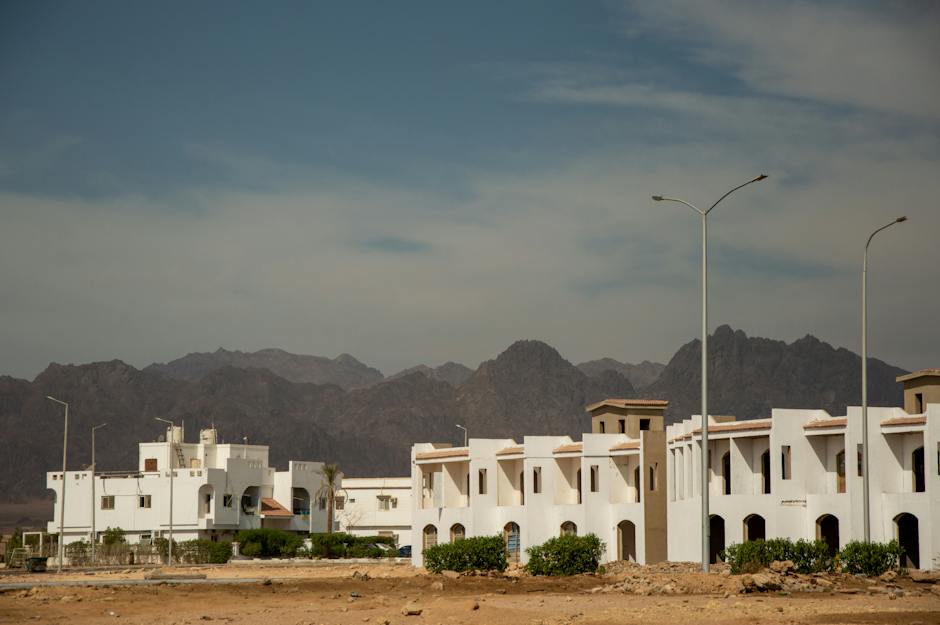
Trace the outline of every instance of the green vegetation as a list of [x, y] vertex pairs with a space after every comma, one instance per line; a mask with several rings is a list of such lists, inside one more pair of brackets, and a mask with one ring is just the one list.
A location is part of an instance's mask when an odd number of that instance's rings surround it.
[[[316, 533], [310, 535], [311, 547], [304, 555], [313, 558], [370, 558], [393, 557], [397, 556], [397, 550], [394, 537], [384, 536], [355, 536], [345, 533]], [[382, 549], [378, 544], [387, 545], [389, 549]]]
[[887, 543], [867, 543], [860, 541], [852, 541], [845, 546], [840, 553], [840, 561], [843, 572], [854, 574], [861, 574], [871, 576], [877, 576], [889, 570], [894, 570], [900, 568], [900, 559], [903, 554], [903, 549], [895, 539]]
[[119, 527], [112, 528], [108, 527], [105, 531], [100, 534], [101, 543], [109, 546], [124, 543], [126, 542], [124, 530]]
[[601, 555], [604, 549], [604, 544], [594, 533], [583, 536], [567, 535], [552, 538], [542, 544], [528, 548], [529, 560], [526, 568], [532, 575], [566, 576], [598, 571]]
[[492, 571], [504, 571], [507, 566], [507, 558], [506, 549], [502, 536], [496, 536], [467, 538], [450, 543], [435, 545], [424, 550], [424, 559], [425, 567], [430, 571], [436, 573], [446, 570], [456, 571], [460, 572], [469, 570]]
[[748, 541], [730, 546], [724, 550], [722, 557], [730, 566], [733, 574], [754, 572], [776, 561], [792, 561], [798, 573], [814, 573], [834, 570], [835, 562], [825, 541], [820, 540], [810, 541], [801, 539], [796, 541], [778, 538], [776, 539]]
[[258, 557], [262, 558], [275, 557], [282, 557], [287, 558], [294, 557], [303, 544], [303, 539], [298, 534], [276, 529], [253, 529], [240, 531], [234, 539], [241, 545], [240, 553], [248, 557]]
[[206, 563], [219, 564], [228, 562], [232, 555], [232, 543], [225, 541], [216, 542], [208, 540], [189, 540], [178, 544], [174, 543], [174, 556], [178, 561], [183, 563], [202, 564]]

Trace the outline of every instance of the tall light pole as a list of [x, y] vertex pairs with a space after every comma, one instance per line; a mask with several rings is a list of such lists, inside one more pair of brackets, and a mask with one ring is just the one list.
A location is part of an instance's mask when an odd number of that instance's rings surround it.
[[670, 201], [683, 204], [700, 214], [702, 219], [702, 327], [701, 350], [701, 397], [702, 431], [701, 485], [702, 495], [702, 567], [705, 572], [709, 572], [710, 522], [709, 516], [708, 433], [707, 366], [708, 310], [707, 251], [707, 216], [718, 204], [732, 193], [745, 186], [766, 179], [766, 175], [762, 174], [757, 177], [729, 190], [716, 201], [707, 210], [702, 210], [684, 200], [658, 195], [651, 196], [654, 201]]
[[65, 501], [67, 458], [68, 422], [69, 403], [47, 395], [46, 398], [56, 403], [63, 405], [65, 409], [64, 414], [63, 458], [62, 470], [60, 510], [59, 529], [58, 554], [58, 560], [57, 571], [61, 574], [63, 565], [64, 545], [64, 519]]
[[105, 427], [108, 423], [103, 423], [91, 428], [91, 442], [92, 448], [91, 461], [91, 471], [92, 475], [91, 486], [91, 553], [92, 564], [96, 564], [96, 545], [97, 539], [95, 518], [96, 518], [95, 484], [96, 476], [95, 436], [96, 430]]
[[868, 252], [870, 244], [876, 234], [896, 224], [907, 220], [907, 216], [902, 216], [872, 232], [866, 243], [863, 260], [862, 283], [862, 352], [861, 356], [862, 362], [862, 426], [863, 494], [863, 533], [865, 543], [870, 542], [869, 476], [868, 424], [867, 369], [868, 360], [867, 353], [867, 286]]
[[155, 420], [169, 424], [171, 427], [169, 431], [168, 441], [169, 445], [168, 450], [168, 463], [170, 467], [169, 475], [170, 479], [169, 496], [169, 530], [168, 553], [168, 564], [172, 564], [173, 550], [173, 506], [174, 492], [173, 487], [174, 483], [175, 461], [174, 459], [175, 443], [174, 439], [175, 435], [175, 424], [171, 421], [162, 418], [156, 417]]
[[466, 447], [468, 443], [468, 432], [467, 428], [459, 424], [455, 424], [456, 427], [462, 429], [464, 432], [464, 447]]

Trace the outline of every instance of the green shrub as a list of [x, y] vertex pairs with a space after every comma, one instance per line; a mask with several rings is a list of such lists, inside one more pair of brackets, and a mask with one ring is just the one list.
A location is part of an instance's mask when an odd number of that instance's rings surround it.
[[529, 560], [526, 569], [533, 575], [565, 576], [598, 571], [600, 556], [604, 549], [604, 544], [594, 533], [583, 536], [565, 535], [550, 539], [541, 545], [528, 548]]
[[72, 566], [85, 566], [90, 560], [90, 543], [84, 540], [81, 540], [66, 544], [64, 548], [65, 554]]
[[101, 543], [105, 545], [112, 545], [126, 542], [125, 537], [125, 532], [119, 527], [112, 528], [108, 527], [105, 531], [101, 533]]
[[441, 544], [425, 549], [423, 553], [425, 568], [434, 573], [438, 573], [444, 570], [451, 570], [460, 572], [469, 570], [492, 571], [502, 571], [506, 569], [507, 563], [506, 547], [501, 536], [496, 536], [467, 538], [450, 543]]
[[839, 555], [843, 572], [854, 574], [861, 574], [869, 576], [877, 576], [889, 570], [896, 569], [900, 567], [900, 559], [903, 554], [903, 549], [895, 539], [887, 543], [882, 543], [855, 541], [849, 542], [842, 550]]
[[236, 541], [240, 543], [242, 554], [249, 557], [294, 557], [304, 542], [298, 534], [276, 529], [253, 529], [240, 531], [236, 537]]
[[[355, 536], [345, 533], [316, 533], [310, 535], [311, 548], [305, 551], [305, 557], [322, 558], [338, 558], [342, 557], [357, 558], [379, 558], [397, 554], [397, 549], [394, 549], [396, 538], [387, 536]], [[378, 544], [385, 544], [392, 548], [387, 550], [374, 546]]]
[[755, 572], [775, 561], [791, 560], [799, 573], [814, 573], [832, 570], [835, 564], [829, 553], [828, 546], [823, 540], [810, 541], [802, 539], [794, 542], [788, 539], [778, 539], [747, 541], [743, 543], [730, 545], [722, 552], [722, 559], [730, 565], [731, 571], [735, 574]]
[[232, 555], [232, 546], [230, 542], [215, 542], [208, 540], [189, 540], [174, 545], [174, 556], [179, 562], [198, 564], [212, 563], [219, 564], [228, 562]]

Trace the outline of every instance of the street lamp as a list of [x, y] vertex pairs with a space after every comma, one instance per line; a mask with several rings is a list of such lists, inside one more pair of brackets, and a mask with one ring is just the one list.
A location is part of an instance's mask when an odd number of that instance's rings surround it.
[[870, 528], [868, 450], [868, 426], [867, 367], [868, 363], [867, 352], [867, 286], [868, 252], [870, 244], [876, 234], [896, 224], [901, 223], [907, 220], [907, 216], [901, 216], [874, 231], [868, 238], [865, 248], [863, 261], [862, 284], [862, 424], [863, 498], [863, 524], [864, 542], [870, 542]]
[[62, 471], [61, 490], [60, 513], [59, 531], [58, 558], [57, 571], [61, 574], [63, 565], [64, 545], [64, 520], [66, 480], [67, 454], [68, 419], [69, 405], [68, 403], [50, 396], [46, 396], [46, 398], [65, 407], [64, 417], [63, 456]]
[[708, 435], [707, 365], [708, 307], [707, 254], [707, 216], [718, 204], [732, 193], [745, 186], [766, 179], [766, 175], [762, 174], [757, 177], [726, 192], [706, 210], [702, 210], [684, 200], [658, 195], [651, 196], [654, 201], [669, 201], [684, 204], [702, 216], [702, 328], [701, 351], [701, 397], [702, 429], [702, 458], [701, 462], [702, 488], [702, 565], [705, 572], [709, 571], [709, 539], [710, 535], [709, 520]]
[[468, 446], [467, 445], [468, 436], [468, 432], [467, 428], [459, 424], [455, 424], [456, 427], [462, 429], [464, 432], [464, 447]]
[[168, 463], [170, 467], [169, 475], [170, 479], [169, 498], [169, 530], [168, 553], [168, 564], [172, 564], [173, 548], [173, 504], [174, 492], [173, 488], [174, 482], [175, 463], [173, 459], [175, 450], [174, 446], [175, 428], [175, 423], [166, 419], [155, 417], [155, 420], [169, 424], [171, 427], [169, 431], [168, 441], [169, 445], [168, 450]]
[[95, 489], [96, 472], [95, 447], [95, 431], [108, 425], [104, 423], [92, 427], [91, 432], [91, 439], [92, 449], [91, 460], [92, 458], [91, 467], [92, 478], [91, 483], [91, 553], [92, 563], [96, 565], [96, 527], [95, 516], [96, 512]]

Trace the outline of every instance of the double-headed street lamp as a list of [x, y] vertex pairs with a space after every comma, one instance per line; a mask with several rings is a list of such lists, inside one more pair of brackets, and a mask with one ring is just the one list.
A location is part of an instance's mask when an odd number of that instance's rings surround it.
[[169, 500], [169, 523], [168, 560], [168, 564], [172, 564], [173, 550], [173, 506], [174, 492], [173, 488], [174, 482], [175, 462], [174, 458], [175, 446], [175, 423], [166, 419], [155, 417], [155, 420], [169, 424], [171, 427], [168, 433], [168, 464], [170, 465]]
[[862, 441], [863, 485], [863, 533], [865, 542], [870, 542], [869, 476], [868, 426], [867, 367], [868, 362], [867, 351], [867, 286], [868, 252], [870, 244], [876, 234], [896, 224], [901, 223], [907, 220], [907, 216], [901, 216], [872, 232], [866, 243], [863, 260], [862, 283], [862, 352], [861, 356], [862, 364]]
[[64, 406], [64, 423], [62, 476], [61, 485], [60, 510], [57, 571], [61, 573], [63, 565], [64, 543], [64, 520], [65, 500], [67, 457], [68, 418], [69, 406], [67, 402], [57, 399], [51, 396], [45, 396], [49, 400]]
[[104, 423], [92, 427], [91, 432], [91, 443], [92, 447], [91, 462], [91, 471], [92, 475], [91, 486], [91, 553], [92, 564], [96, 564], [96, 546], [97, 538], [95, 517], [96, 513], [95, 488], [96, 473], [95, 436], [96, 430], [105, 427], [108, 423]]
[[653, 201], [669, 201], [684, 204], [702, 216], [702, 327], [701, 350], [701, 402], [702, 424], [701, 488], [702, 492], [702, 565], [705, 572], [709, 571], [710, 549], [709, 540], [710, 536], [708, 458], [708, 411], [707, 388], [707, 349], [708, 327], [708, 292], [707, 269], [707, 216], [718, 204], [732, 193], [745, 186], [766, 179], [766, 175], [762, 174], [757, 177], [734, 188], [724, 194], [707, 209], [703, 210], [683, 200], [659, 195], [652, 195]]

